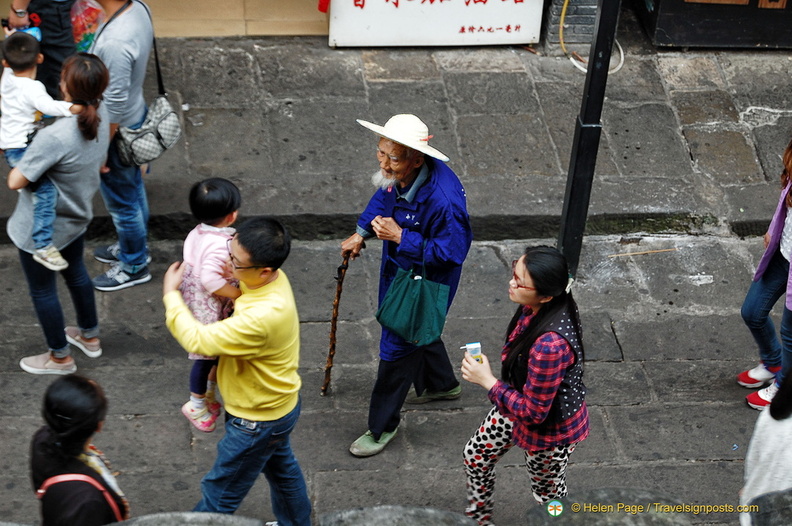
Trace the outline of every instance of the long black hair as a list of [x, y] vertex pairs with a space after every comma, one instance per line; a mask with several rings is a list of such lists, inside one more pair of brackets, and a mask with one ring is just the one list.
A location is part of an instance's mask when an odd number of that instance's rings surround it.
[[62, 461], [78, 456], [83, 450], [88, 440], [97, 430], [107, 413], [107, 400], [101, 386], [94, 381], [82, 376], [72, 374], [58, 378], [50, 384], [46, 391], [42, 409], [42, 415], [50, 431], [49, 446], [51, 453]]
[[[502, 379], [516, 389], [521, 390], [527, 379], [527, 363], [530, 349], [538, 338], [549, 330], [563, 312], [567, 312], [572, 318], [577, 336], [582, 348], [582, 333], [577, 306], [571, 293], [566, 291], [569, 281], [569, 273], [566, 258], [557, 249], [546, 246], [529, 247], [524, 252], [523, 264], [531, 277], [537, 294], [542, 297], [553, 297], [550, 301], [543, 304], [531, 321], [529, 325], [512, 343], [506, 358], [502, 364]], [[506, 339], [515, 328], [523, 312], [523, 305], [519, 305], [506, 331]]]

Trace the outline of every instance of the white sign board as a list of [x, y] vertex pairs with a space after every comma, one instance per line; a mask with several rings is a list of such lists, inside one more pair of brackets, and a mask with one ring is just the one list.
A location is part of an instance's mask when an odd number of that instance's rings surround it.
[[459, 46], [513, 44], [525, 44], [539, 42], [543, 7], [543, 0], [331, 0], [330, 9], [329, 46], [334, 47], [367, 46]]

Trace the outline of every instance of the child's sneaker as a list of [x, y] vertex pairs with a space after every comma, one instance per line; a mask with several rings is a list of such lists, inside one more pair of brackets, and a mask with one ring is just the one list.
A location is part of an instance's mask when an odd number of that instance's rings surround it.
[[222, 407], [221, 403], [214, 398], [207, 394], [205, 400], [206, 407], [210, 413], [217, 417], [220, 415]]
[[51, 244], [46, 247], [41, 249], [36, 249], [32, 255], [33, 259], [47, 268], [54, 271], [61, 271], [68, 268], [68, 262], [64, 259], [59, 251]]
[[189, 401], [182, 406], [182, 412], [191, 424], [199, 430], [203, 432], [211, 432], [215, 430], [217, 416], [211, 413], [205, 408], [198, 410], [193, 409], [191, 400]]

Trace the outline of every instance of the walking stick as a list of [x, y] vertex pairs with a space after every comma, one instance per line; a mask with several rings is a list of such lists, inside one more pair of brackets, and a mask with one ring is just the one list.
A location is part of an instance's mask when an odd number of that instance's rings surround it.
[[333, 304], [330, 333], [330, 343], [328, 355], [326, 363], [324, 381], [321, 390], [321, 395], [325, 396], [330, 383], [336, 344], [336, 334], [339, 306], [339, 302], [342, 290], [344, 277], [349, 264], [350, 253], [346, 253], [343, 258], [342, 264], [338, 267], [335, 279], [337, 283], [336, 292]]

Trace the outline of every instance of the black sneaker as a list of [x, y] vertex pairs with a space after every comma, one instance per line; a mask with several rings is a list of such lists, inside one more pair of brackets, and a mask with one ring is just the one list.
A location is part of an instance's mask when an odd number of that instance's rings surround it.
[[[110, 245], [97, 247], [94, 251], [94, 258], [99, 262], [111, 264], [118, 261], [118, 255], [120, 252], [120, 244], [117, 242]], [[151, 254], [147, 254], [146, 265], [150, 264], [152, 260]]]
[[96, 289], [100, 291], [115, 291], [130, 287], [147, 282], [151, 280], [151, 275], [146, 267], [141, 268], [138, 272], [131, 274], [123, 270], [120, 264], [115, 264], [105, 273], [100, 275], [93, 279], [93, 284]]

